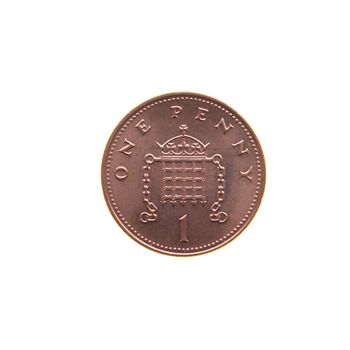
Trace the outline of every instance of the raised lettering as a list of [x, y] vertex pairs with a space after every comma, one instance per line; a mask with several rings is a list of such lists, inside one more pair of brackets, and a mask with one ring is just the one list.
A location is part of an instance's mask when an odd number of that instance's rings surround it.
[[115, 170], [114, 173], [115, 177], [119, 180], [123, 180], [128, 177], [128, 172], [126, 168], [122, 166], [118, 166]]
[[126, 143], [126, 145], [120, 149], [119, 148], [119, 152], [123, 153], [128, 156], [130, 156], [132, 153], [132, 151], [129, 151], [135, 147], [135, 144], [125, 138], [124, 143]]
[[183, 108], [184, 107], [180, 106], [174, 105], [175, 106], [170, 106], [171, 110], [171, 114], [170, 117], [173, 118], [178, 118], [179, 115]]
[[251, 183], [252, 181], [252, 176], [250, 175], [252, 172], [253, 167], [251, 165], [247, 171], [240, 171], [241, 177], [246, 177]]
[[236, 147], [239, 146], [239, 153], [238, 155], [240, 156], [246, 153], [249, 153], [249, 149], [244, 147], [244, 141], [243, 139], [239, 141], [240, 142], [234, 143], [232, 145], [234, 149]]
[[143, 135], [147, 133], [151, 128], [151, 126], [146, 124], [144, 120], [145, 119], [141, 119], [135, 126], [135, 128], [137, 128]]
[[200, 107], [198, 107], [198, 112], [196, 116], [195, 115], [195, 119], [197, 119], [201, 121], [205, 121], [206, 119], [206, 113], [210, 110]]
[[235, 128], [234, 127], [230, 122], [227, 126], [224, 118], [220, 118], [222, 119], [214, 126], [217, 128], [219, 128], [220, 125], [222, 125], [222, 128], [221, 128], [224, 134], [226, 134], [231, 128]]

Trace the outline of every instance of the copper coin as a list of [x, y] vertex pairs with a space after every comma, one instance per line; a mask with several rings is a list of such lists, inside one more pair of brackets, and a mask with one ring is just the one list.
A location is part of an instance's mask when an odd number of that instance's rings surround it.
[[193, 93], [172, 93], [157, 97], [143, 103], [126, 115], [113, 132], [106, 146], [102, 166], [102, 183], [106, 201], [111, 212], [116, 221], [127, 234], [143, 246], [162, 253], [179, 256], [195, 255], [211, 251], [228, 243], [240, 234], [252, 219], [258, 208], [263, 194], [265, 181], [265, 167], [263, 153], [258, 140], [251, 128], [237, 112], [225, 104], [213, 98]]

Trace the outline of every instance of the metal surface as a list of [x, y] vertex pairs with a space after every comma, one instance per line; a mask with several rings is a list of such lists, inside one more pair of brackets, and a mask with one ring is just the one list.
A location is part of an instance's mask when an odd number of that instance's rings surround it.
[[196, 255], [216, 249], [237, 237], [252, 219], [259, 206], [263, 193], [265, 181], [265, 167], [263, 154], [259, 143], [253, 131], [236, 111], [219, 101], [207, 96], [191, 93], [171, 93], [154, 98], [142, 104], [129, 113], [114, 130], [107, 144], [102, 165], [102, 184], [106, 201], [113, 216], [126, 233], [138, 242], [151, 249], [166, 254], [181, 256]]

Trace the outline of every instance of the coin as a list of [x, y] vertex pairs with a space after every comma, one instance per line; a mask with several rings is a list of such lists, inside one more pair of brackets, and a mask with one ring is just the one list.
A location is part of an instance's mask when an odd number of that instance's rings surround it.
[[196, 255], [214, 250], [231, 241], [241, 233], [251, 220], [259, 207], [263, 194], [265, 182], [265, 164], [262, 150], [258, 140], [251, 128], [237, 112], [225, 104], [211, 97], [194, 93], [171, 93], [156, 97], [141, 104], [126, 115], [113, 132], [106, 146], [102, 164], [102, 185], [105, 198], [111, 213], [118, 224], [133, 239], [144, 246], [158, 252], [178, 256]]

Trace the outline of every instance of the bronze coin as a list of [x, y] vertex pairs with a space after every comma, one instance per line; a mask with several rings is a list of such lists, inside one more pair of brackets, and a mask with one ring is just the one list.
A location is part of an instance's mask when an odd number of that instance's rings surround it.
[[179, 256], [195, 255], [211, 251], [231, 241], [240, 234], [252, 219], [258, 208], [263, 194], [265, 181], [265, 167], [263, 153], [258, 140], [251, 128], [237, 112], [225, 104], [213, 98], [193, 93], [172, 93], [156, 97], [143, 103], [126, 115], [113, 132], [106, 146], [102, 166], [102, 185], [106, 201], [115, 220], [128, 235], [144, 246], [158, 252]]

